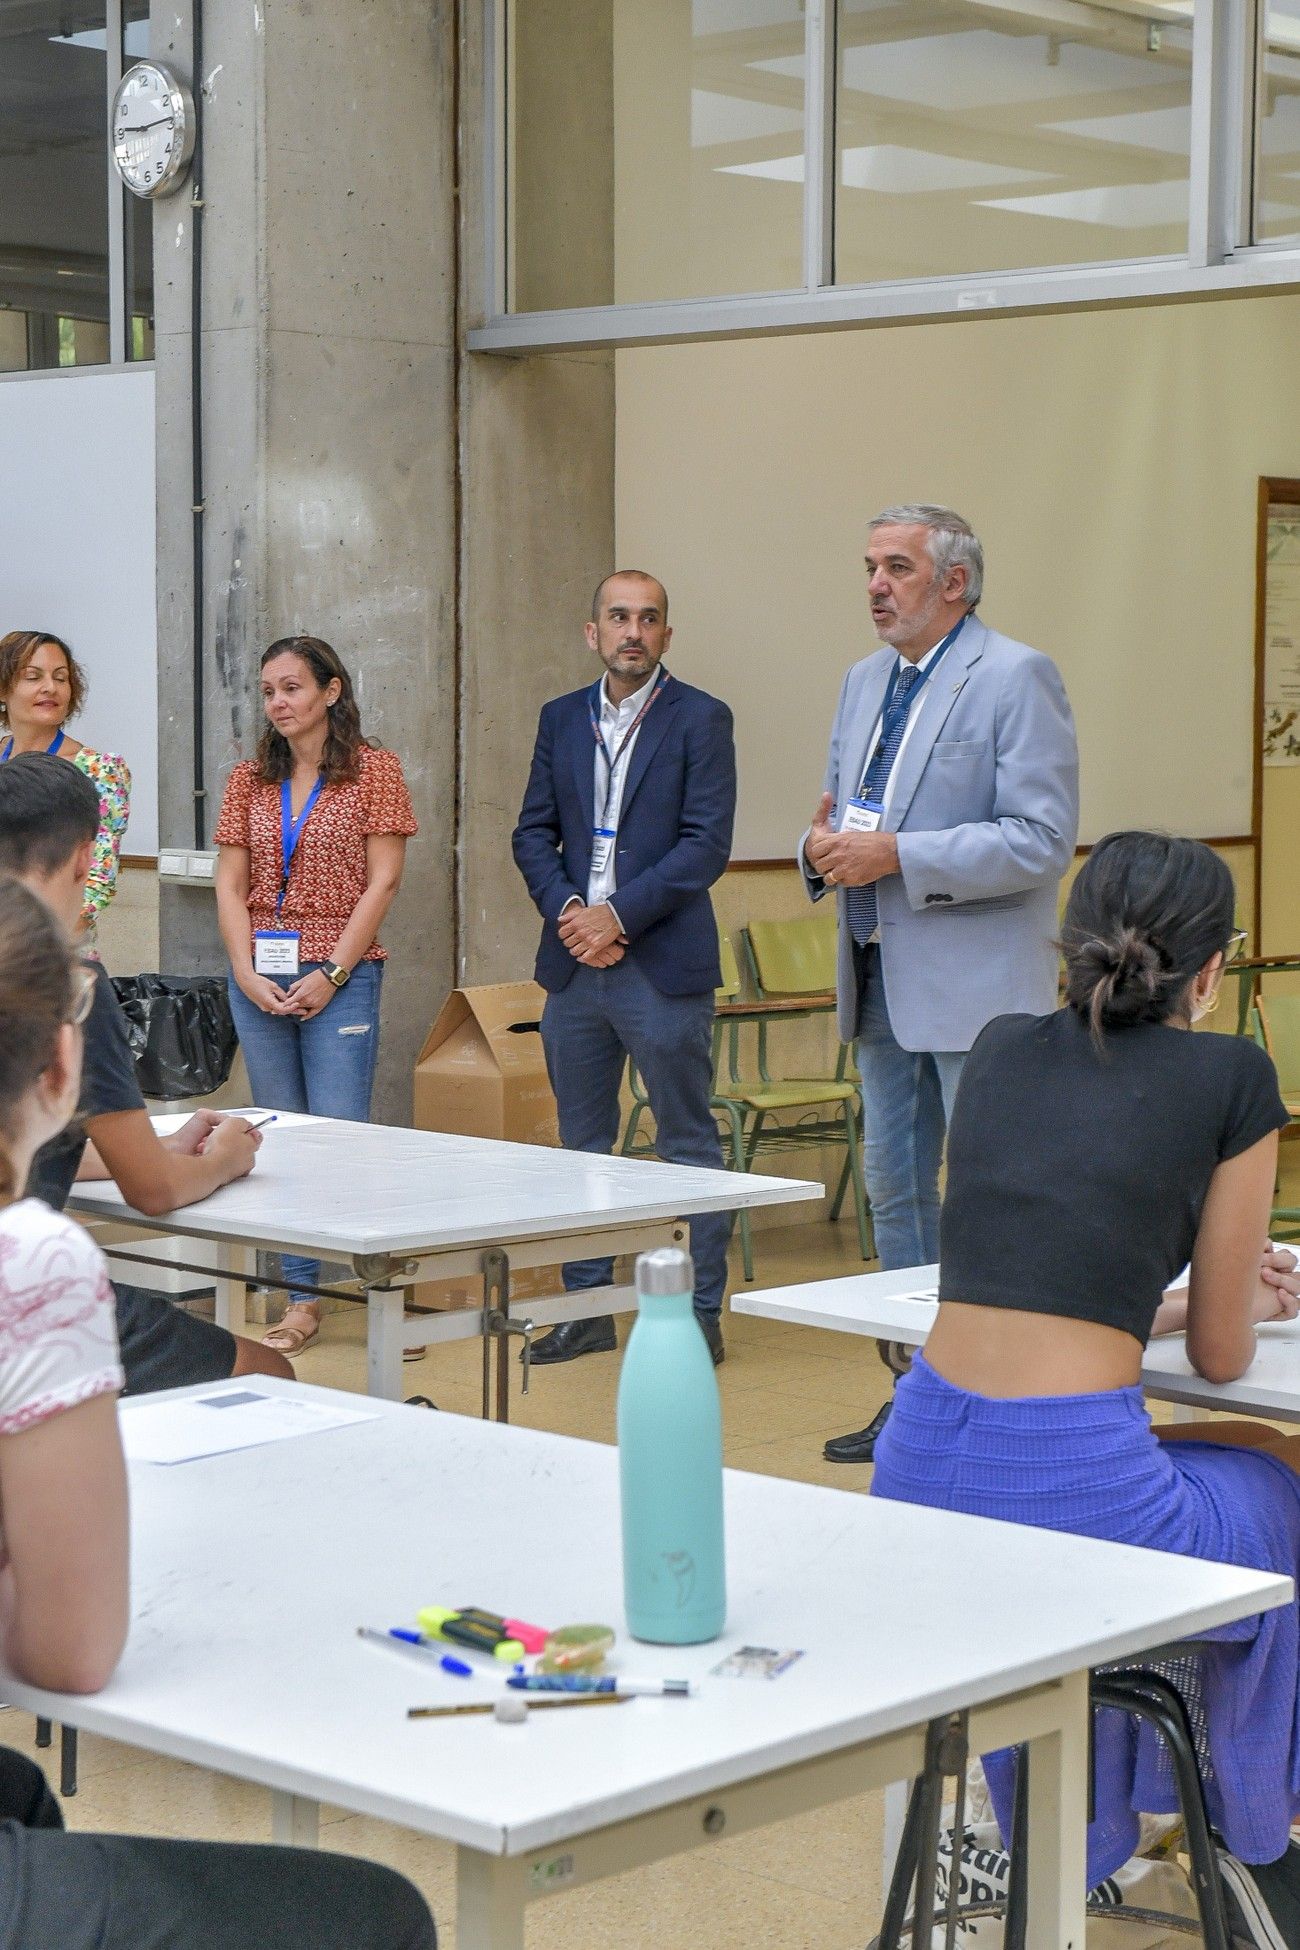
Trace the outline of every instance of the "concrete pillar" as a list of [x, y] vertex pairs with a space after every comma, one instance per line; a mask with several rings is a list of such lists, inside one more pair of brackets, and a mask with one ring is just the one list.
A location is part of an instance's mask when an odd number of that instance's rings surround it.
[[[596, 353], [507, 358], [462, 355], [461, 694], [460, 726], [459, 979], [470, 984], [530, 976], [541, 924], [513, 865], [510, 846], [542, 702], [592, 679], [598, 669], [581, 636], [595, 582], [614, 565], [614, 354]], [[533, 95], [515, 152], [522, 200], [518, 212], [530, 304], [591, 302], [612, 292], [611, 42], [609, 0], [530, 0], [515, 11], [526, 45], [515, 52], [548, 111], [542, 114]], [[461, 175], [464, 219], [462, 313], [467, 325], [482, 319], [484, 90], [481, 6], [463, 9]], [[553, 126], [566, 128], [566, 142], [530, 150]]]
[[[407, 1120], [412, 1059], [454, 970], [456, 460], [454, 18], [451, 0], [393, 0], [359, 11], [352, 0], [264, 0], [244, 8], [207, 4], [203, 28], [204, 313], [206, 834], [210, 840], [225, 774], [252, 750], [262, 723], [256, 688], [259, 654], [274, 637], [304, 629], [332, 641], [354, 674], [366, 729], [402, 756], [422, 830], [409, 847], [406, 880], [382, 936], [389, 950], [376, 1116]], [[162, 844], [191, 845], [190, 295], [193, 218], [188, 191], [156, 206], [159, 694]], [[210, 893], [165, 886], [161, 906], [161, 963], [174, 972], [223, 966]], [[194, 0], [155, 14], [153, 52], [191, 75]]]

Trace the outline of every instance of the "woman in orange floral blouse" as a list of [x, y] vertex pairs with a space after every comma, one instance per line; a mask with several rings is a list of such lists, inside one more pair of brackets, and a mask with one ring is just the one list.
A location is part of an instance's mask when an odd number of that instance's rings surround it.
[[[269, 1108], [361, 1121], [368, 1120], [379, 1036], [381, 982], [386, 953], [376, 936], [402, 878], [406, 839], [418, 830], [399, 759], [364, 736], [349, 674], [331, 646], [314, 636], [295, 636], [274, 642], [261, 659], [261, 692], [268, 722], [255, 759], [237, 765], [228, 779], [215, 837], [220, 850], [216, 884], [219, 919], [230, 962], [230, 1000], [255, 1102]], [[320, 1303], [295, 1290], [282, 1322], [265, 1336], [266, 1343], [292, 1356], [318, 1334]], [[319, 1263], [286, 1254], [285, 1278], [311, 1288], [319, 1283]]]

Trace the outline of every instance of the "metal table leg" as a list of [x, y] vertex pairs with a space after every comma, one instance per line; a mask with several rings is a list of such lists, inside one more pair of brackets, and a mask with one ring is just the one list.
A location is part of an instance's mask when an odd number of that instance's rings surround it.
[[456, 1936], [458, 1950], [524, 1950], [525, 1895], [522, 1863], [461, 1847], [457, 1851], [457, 1913]]
[[319, 1803], [283, 1790], [272, 1790], [272, 1839], [275, 1844], [314, 1848], [319, 1846]]
[[368, 1394], [395, 1402], [402, 1399], [403, 1330], [405, 1292], [401, 1289], [369, 1289], [367, 1296]]

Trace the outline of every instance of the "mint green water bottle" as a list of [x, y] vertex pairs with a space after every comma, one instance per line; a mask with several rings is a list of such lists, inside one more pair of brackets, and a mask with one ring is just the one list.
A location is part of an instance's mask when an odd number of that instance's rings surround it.
[[723, 1629], [726, 1611], [720, 1402], [711, 1353], [693, 1313], [694, 1270], [690, 1255], [673, 1246], [638, 1256], [635, 1273], [639, 1310], [624, 1357], [617, 1403], [621, 1488], [625, 1605], [629, 1630], [637, 1639], [664, 1644], [689, 1644], [716, 1638]]

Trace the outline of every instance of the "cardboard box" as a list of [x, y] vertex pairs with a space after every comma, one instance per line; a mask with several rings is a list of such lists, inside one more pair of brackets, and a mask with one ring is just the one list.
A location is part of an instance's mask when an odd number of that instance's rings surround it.
[[545, 993], [536, 983], [526, 982], [454, 989], [429, 1032], [414, 1069], [414, 1123], [417, 1128], [536, 1144], [558, 1145], [557, 1111], [546, 1070], [539, 1029]]
[[[414, 1123], [417, 1128], [551, 1146], [559, 1145], [556, 1102], [549, 1086], [540, 1034], [540, 1019], [546, 993], [533, 982], [467, 987], [452, 992], [429, 1032], [414, 1069]], [[472, 1276], [418, 1285], [412, 1295], [415, 1305], [451, 1309], [482, 1306], [481, 1281]], [[562, 1285], [558, 1268], [542, 1267], [511, 1272], [512, 1302], [558, 1293]]]

